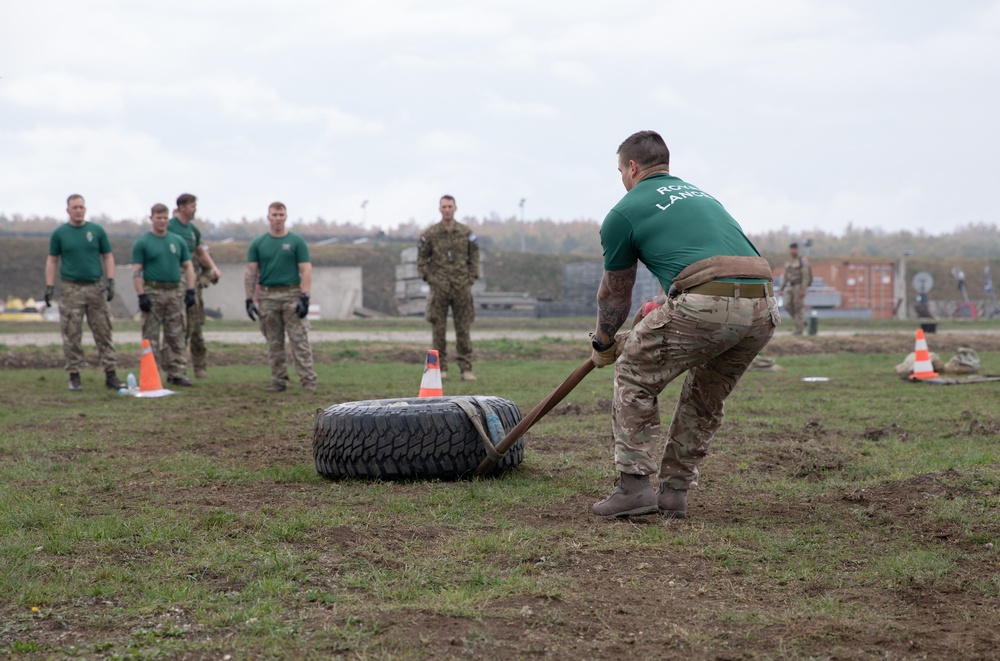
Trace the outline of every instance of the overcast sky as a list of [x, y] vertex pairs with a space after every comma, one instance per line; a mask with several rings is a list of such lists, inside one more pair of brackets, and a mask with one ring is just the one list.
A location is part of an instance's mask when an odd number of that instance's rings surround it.
[[672, 151], [672, 172], [719, 198], [749, 233], [783, 228], [841, 231], [849, 224], [892, 231], [905, 228], [937, 234], [971, 222], [998, 223], [996, 184], [1000, 170], [1000, 2], [887, 0], [572, 1], [453, 2], [441, 0], [275, 0], [142, 2], [34, 0], [4, 3], [0, 25], [0, 213], [65, 217], [65, 196], [74, 191], [86, 195], [90, 215], [138, 219], [156, 202], [171, 203], [181, 191], [199, 195], [199, 217], [216, 220], [262, 217], [270, 201], [285, 201], [291, 218], [349, 220], [384, 227], [437, 220], [437, 200], [443, 192], [456, 196], [460, 215], [518, 217], [522, 197], [526, 219], [601, 219], [624, 192], [615, 169], [617, 144], [636, 129], [661, 131]]

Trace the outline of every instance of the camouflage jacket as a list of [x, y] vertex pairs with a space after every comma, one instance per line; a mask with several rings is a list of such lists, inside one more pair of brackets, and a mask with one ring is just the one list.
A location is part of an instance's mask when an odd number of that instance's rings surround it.
[[426, 229], [420, 238], [418, 249], [417, 264], [419, 276], [433, 288], [453, 286], [469, 287], [479, 276], [479, 248], [476, 236], [467, 225], [456, 222], [452, 230], [446, 230], [440, 222]]
[[788, 286], [799, 285], [810, 286], [813, 279], [810, 265], [804, 256], [789, 260], [785, 265], [782, 280], [782, 289]]

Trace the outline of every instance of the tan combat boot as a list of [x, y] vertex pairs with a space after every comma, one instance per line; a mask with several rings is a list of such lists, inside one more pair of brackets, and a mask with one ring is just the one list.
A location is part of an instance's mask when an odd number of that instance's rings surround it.
[[663, 517], [668, 519], [677, 518], [686, 518], [687, 498], [687, 490], [675, 489], [668, 487], [665, 483], [661, 483], [658, 489], [657, 502], [658, 510]]
[[461, 372], [461, 381], [476, 381], [477, 379], [471, 370], [465, 370]]
[[612, 518], [636, 516], [652, 514], [657, 512], [656, 494], [651, 485], [648, 476], [642, 476], [633, 474], [621, 473], [615, 488], [609, 496], [593, 505], [592, 511], [595, 516], [603, 518]]

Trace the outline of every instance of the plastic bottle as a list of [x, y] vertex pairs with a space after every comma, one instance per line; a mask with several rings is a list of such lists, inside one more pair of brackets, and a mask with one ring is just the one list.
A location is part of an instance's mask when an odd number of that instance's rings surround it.
[[132, 372], [129, 372], [127, 376], [127, 387], [130, 392], [134, 392], [138, 390], [136, 378]]

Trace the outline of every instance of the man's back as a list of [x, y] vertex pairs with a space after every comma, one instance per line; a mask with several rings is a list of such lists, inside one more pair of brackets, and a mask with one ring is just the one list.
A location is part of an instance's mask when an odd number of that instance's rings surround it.
[[605, 269], [613, 271], [629, 268], [637, 259], [643, 262], [658, 279], [666, 292], [677, 274], [687, 266], [702, 259], [722, 255], [755, 257], [760, 255], [737, 223], [721, 204], [710, 195], [674, 176], [664, 173], [650, 176], [637, 183], [608, 214], [601, 228], [602, 242], [606, 246]]

